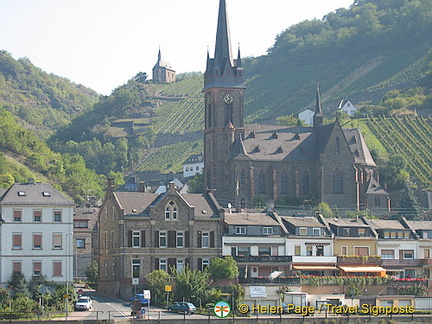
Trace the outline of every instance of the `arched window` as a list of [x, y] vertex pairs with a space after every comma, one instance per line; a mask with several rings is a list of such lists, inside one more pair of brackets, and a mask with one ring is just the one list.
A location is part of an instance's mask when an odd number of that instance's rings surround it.
[[333, 173], [333, 193], [338, 194], [342, 194], [343, 192], [343, 176], [342, 172], [338, 169], [335, 169]]
[[305, 195], [309, 194], [309, 173], [308, 171], [304, 171], [302, 177], [302, 189], [301, 191], [302, 195]]
[[281, 174], [280, 180], [280, 184], [279, 186], [281, 195], [282, 194], [287, 194], [288, 192], [288, 175], [286, 171], [287, 170], [283, 170]]
[[242, 168], [240, 175], [240, 190], [244, 190], [246, 187], [246, 173]]
[[335, 154], [340, 154], [340, 142], [338, 136], [335, 141]]
[[165, 211], [165, 219], [168, 220], [177, 220], [178, 218], [178, 208], [175, 202], [171, 200], [166, 206]]
[[261, 170], [259, 171], [258, 180], [258, 193], [266, 193], [266, 183], [265, 174], [263, 170]]

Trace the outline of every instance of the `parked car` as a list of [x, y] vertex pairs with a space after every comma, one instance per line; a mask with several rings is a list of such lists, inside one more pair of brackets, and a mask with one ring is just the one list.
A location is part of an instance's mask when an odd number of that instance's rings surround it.
[[88, 296], [81, 296], [77, 301], [75, 304], [75, 309], [78, 310], [90, 310], [92, 306], [92, 299]]
[[168, 307], [168, 311], [172, 312], [176, 312], [190, 315], [195, 313], [196, 309], [195, 305], [191, 303], [187, 302], [178, 302]]
[[145, 298], [144, 299], [144, 294], [136, 294], [136, 295], [130, 298], [131, 305], [133, 305], [135, 301], [139, 300], [142, 306], [149, 306], [149, 300]]

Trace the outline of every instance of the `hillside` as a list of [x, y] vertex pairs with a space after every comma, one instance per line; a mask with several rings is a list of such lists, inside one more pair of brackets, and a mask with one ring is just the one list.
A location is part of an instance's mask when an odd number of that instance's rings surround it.
[[78, 115], [83, 113], [91, 109], [94, 103], [98, 102], [98, 96], [96, 92], [81, 85], [75, 84], [64, 78], [59, 77], [52, 74], [48, 74], [36, 67], [26, 58], [15, 60], [5, 51], [0, 51], [0, 107], [10, 111], [25, 128], [32, 129], [42, 138], [47, 139], [52, 133], [66, 125]]

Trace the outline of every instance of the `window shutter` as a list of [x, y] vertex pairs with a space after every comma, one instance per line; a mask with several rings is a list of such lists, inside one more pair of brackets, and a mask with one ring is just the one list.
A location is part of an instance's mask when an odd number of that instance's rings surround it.
[[42, 270], [42, 262], [40, 261], [34, 261], [33, 264], [33, 268], [34, 272], [41, 272]]
[[155, 260], [155, 270], [159, 270], [159, 258], [158, 258], [153, 259]]
[[145, 247], [145, 232], [143, 229], [141, 232], [141, 247]]
[[198, 270], [202, 270], [202, 258], [198, 258]]
[[133, 232], [134, 231], [130, 230], [128, 232], [128, 240], [127, 247], [132, 247], [132, 236]]
[[[155, 232], [155, 247], [159, 247], [159, 231], [155, 231], [154, 234]], [[159, 265], [158, 268], [159, 270]]]
[[21, 262], [13, 262], [13, 273], [21, 273]]
[[201, 231], [199, 231], [197, 237], [197, 247], [200, 247], [198, 248], [202, 247], [202, 235]]
[[185, 231], [185, 247], [189, 247], [189, 239], [190, 239], [189, 235], [189, 231]]
[[33, 247], [36, 248], [41, 248], [42, 246], [42, 234], [34, 234], [33, 237]]
[[53, 234], [53, 248], [57, 248], [57, 249], [62, 247], [62, 235], [60, 234]]
[[20, 234], [14, 234], [13, 237], [13, 246], [16, 247], [21, 247], [22, 245], [22, 235]]
[[171, 273], [171, 268], [174, 267], [175, 269], [176, 265], [176, 258], [168, 258], [168, 273], [172, 274]]
[[176, 247], [176, 231], [168, 231], [168, 246], [169, 248]]
[[190, 266], [190, 262], [189, 258], [185, 258], [185, 262], [184, 260], [185, 264], [185, 266]]
[[53, 264], [53, 276], [61, 276], [62, 274], [62, 263], [59, 261], [54, 261]]
[[213, 248], [215, 247], [215, 238], [214, 231], [211, 231], [210, 234], [210, 247]]

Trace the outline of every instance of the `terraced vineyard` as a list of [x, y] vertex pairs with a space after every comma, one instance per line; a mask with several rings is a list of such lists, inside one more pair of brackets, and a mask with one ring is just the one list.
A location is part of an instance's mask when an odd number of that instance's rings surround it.
[[415, 118], [406, 117], [402, 118], [395, 117], [387, 118], [381, 116], [378, 118], [369, 117], [366, 121], [368, 127], [385, 148], [390, 155], [399, 154], [404, 156], [410, 175], [421, 187], [429, 189], [432, 187], [432, 118], [423, 118], [419, 117]]

